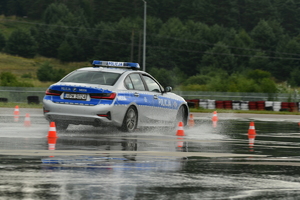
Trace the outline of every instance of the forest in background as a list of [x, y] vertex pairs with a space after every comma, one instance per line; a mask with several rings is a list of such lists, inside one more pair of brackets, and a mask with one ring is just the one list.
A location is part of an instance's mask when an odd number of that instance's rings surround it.
[[[299, 39], [300, 0], [166, 0], [162, 1], [150, 0], [147, 3], [147, 34], [146, 69], [160, 81], [163, 85], [180, 86], [182, 90], [195, 90], [233, 92], [258, 92], [273, 93], [278, 92], [278, 83], [286, 83], [294, 88], [300, 86], [300, 43]], [[0, 13], [4, 16], [17, 16], [13, 23], [27, 24], [29, 28], [17, 29], [8, 33], [1, 27], [0, 32], [0, 50], [8, 54], [31, 58], [38, 55], [50, 58], [56, 58], [63, 62], [90, 62], [94, 59], [120, 61], [126, 61], [142, 63], [142, 50], [144, 1], [139, 0], [7, 0], [1, 0], [0, 5]], [[47, 70], [47, 64], [43, 64], [40, 70]], [[4, 17], [0, 22], [10, 20]]]

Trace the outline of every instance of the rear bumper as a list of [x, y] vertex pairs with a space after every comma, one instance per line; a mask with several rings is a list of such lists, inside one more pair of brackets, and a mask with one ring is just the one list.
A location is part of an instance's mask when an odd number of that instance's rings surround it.
[[44, 98], [43, 102], [44, 106], [44, 113], [46, 120], [51, 121], [63, 122], [69, 124], [76, 124], [93, 125], [97, 126], [102, 125], [106, 125], [121, 126], [121, 121], [117, 115], [112, 116], [115, 109], [113, 104], [108, 105], [106, 104], [102, 104], [93, 106], [77, 105], [68, 105], [64, 104], [54, 103], [50, 100], [45, 100]]

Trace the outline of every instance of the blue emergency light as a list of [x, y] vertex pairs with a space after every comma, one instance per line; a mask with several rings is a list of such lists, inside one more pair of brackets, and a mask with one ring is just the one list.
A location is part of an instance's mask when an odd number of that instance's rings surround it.
[[140, 69], [140, 67], [138, 63], [122, 62], [106, 61], [102, 61], [94, 60], [92, 64], [92, 65], [96, 67], [97, 65], [97, 67], [102, 66], [106, 67], [121, 68], [139, 69]]

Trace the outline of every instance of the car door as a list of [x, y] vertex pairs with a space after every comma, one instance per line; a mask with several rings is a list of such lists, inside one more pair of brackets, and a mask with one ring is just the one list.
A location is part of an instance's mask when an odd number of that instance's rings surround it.
[[152, 118], [159, 121], [169, 121], [173, 119], [174, 118], [173, 114], [177, 113], [173, 106], [173, 99], [169, 98], [167, 93], [163, 93], [162, 88], [158, 82], [156, 80], [149, 76], [145, 74], [142, 75], [144, 81], [146, 85], [148, 95], [152, 98], [154, 115]]
[[138, 116], [139, 114], [139, 119], [142, 123], [144, 122], [148, 122], [151, 118], [152, 120], [153, 112], [153, 95], [149, 96], [143, 81], [139, 73], [132, 73], [126, 77], [124, 81], [125, 86], [128, 90], [130, 97], [130, 101], [135, 103], [138, 107], [139, 111]]

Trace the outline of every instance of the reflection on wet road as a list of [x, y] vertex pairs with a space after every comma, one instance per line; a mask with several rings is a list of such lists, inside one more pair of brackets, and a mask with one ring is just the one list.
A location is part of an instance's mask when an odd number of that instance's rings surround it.
[[[133, 133], [126, 133], [120, 132], [113, 128], [104, 128], [85, 126], [70, 126], [67, 131], [57, 133], [58, 137], [54, 144], [50, 145], [47, 137], [49, 125], [39, 112], [33, 112], [30, 116], [31, 123], [29, 127], [24, 126], [25, 114], [20, 116], [19, 122], [14, 122], [13, 115], [5, 112], [0, 107], [0, 199], [183, 199], [300, 199], [300, 179], [299, 175], [300, 163], [300, 133], [297, 116], [291, 117], [267, 117], [263, 119], [247, 116], [236, 117], [229, 114], [219, 116], [219, 120], [216, 128], [212, 125], [211, 114], [197, 114], [194, 127], [185, 127], [183, 136], [176, 136], [176, 129], [156, 128], [138, 130]], [[254, 121], [256, 133], [254, 141], [250, 142], [248, 133], [250, 121]]]

